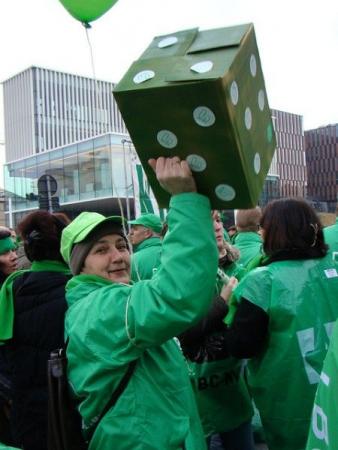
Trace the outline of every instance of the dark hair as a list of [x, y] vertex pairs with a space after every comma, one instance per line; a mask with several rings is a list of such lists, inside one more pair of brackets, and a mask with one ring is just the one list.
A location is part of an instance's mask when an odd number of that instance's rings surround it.
[[295, 259], [318, 258], [325, 256], [327, 252], [327, 246], [325, 243], [321, 224], [319, 218], [312, 207], [302, 199], [290, 198], [273, 201], [265, 207], [261, 221], [261, 226], [264, 231], [264, 242], [263, 247], [266, 255], [270, 257], [283, 252], [289, 252], [295, 255]]
[[24, 242], [24, 249], [27, 257], [30, 261], [53, 260], [57, 260], [64, 261], [60, 253], [60, 243], [62, 230], [66, 227], [69, 222], [64, 216], [57, 213], [53, 214], [46, 211], [40, 211], [33, 212], [24, 217], [18, 225], [18, 231]]
[[9, 231], [10, 230], [4, 227], [0, 227], [0, 240], [6, 238], [7, 238], [11, 236], [11, 232]]

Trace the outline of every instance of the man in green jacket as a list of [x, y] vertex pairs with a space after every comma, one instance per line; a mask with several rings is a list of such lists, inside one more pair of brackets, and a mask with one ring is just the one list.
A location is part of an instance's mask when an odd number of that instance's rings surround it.
[[[89, 445], [89, 450], [180, 450], [205, 450], [205, 442], [185, 361], [177, 343], [173, 338], [195, 323], [207, 313], [213, 294], [217, 270], [218, 254], [214, 236], [209, 202], [207, 198], [198, 194], [188, 164], [177, 157], [164, 158], [149, 161], [162, 187], [172, 195], [167, 219], [169, 232], [163, 243], [161, 265], [153, 278], [130, 285], [130, 258], [121, 218], [107, 218], [95, 213], [82, 213], [63, 232], [61, 247], [62, 254], [75, 276], [67, 285], [67, 300], [69, 307], [66, 315], [65, 330], [69, 339], [67, 349], [69, 381], [79, 402], [79, 411], [83, 420], [84, 434], [88, 436], [93, 426], [97, 425]], [[98, 421], [100, 414], [133, 361], [137, 361], [134, 371], [116, 404]]]
[[157, 215], [150, 213], [142, 215], [136, 219], [128, 222], [131, 226], [129, 236], [129, 240], [133, 246], [134, 253], [132, 257], [132, 270], [131, 277], [133, 281], [138, 281], [144, 279], [150, 279], [159, 266], [160, 262], [162, 242], [160, 238], [160, 234], [162, 229], [162, 224], [161, 220]]

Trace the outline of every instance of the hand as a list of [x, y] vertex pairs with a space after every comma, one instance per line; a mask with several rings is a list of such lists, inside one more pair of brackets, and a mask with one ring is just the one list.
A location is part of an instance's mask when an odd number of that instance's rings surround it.
[[171, 158], [160, 157], [156, 160], [151, 158], [148, 162], [154, 171], [160, 184], [169, 194], [174, 195], [186, 192], [195, 192], [197, 191], [195, 182], [188, 164], [185, 160], [181, 161], [179, 157], [176, 156]]
[[222, 288], [220, 295], [227, 304], [231, 296], [233, 289], [237, 286], [238, 282], [238, 280], [234, 277], [230, 277], [229, 282], [225, 285]]

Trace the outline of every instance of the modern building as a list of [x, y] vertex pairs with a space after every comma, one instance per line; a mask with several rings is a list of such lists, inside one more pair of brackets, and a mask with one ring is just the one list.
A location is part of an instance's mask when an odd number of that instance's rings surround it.
[[277, 141], [276, 156], [276, 170], [279, 177], [280, 189], [280, 197], [306, 197], [307, 193], [307, 180], [306, 163], [304, 143], [304, 139], [303, 120], [301, 115], [291, 113], [272, 109], [272, 116], [274, 123]]
[[302, 116], [273, 109], [271, 111], [276, 137], [277, 147], [265, 182], [259, 204], [264, 205], [271, 200], [283, 197], [306, 197], [307, 193], [307, 177]]
[[87, 139], [91, 137], [111, 132], [120, 133], [127, 133], [127, 131], [112, 95], [113, 83], [37, 67], [31, 67], [3, 82], [4, 120], [6, 152], [6, 163], [10, 162]]
[[144, 182], [137, 157], [128, 136], [115, 133], [106, 134], [18, 160], [5, 165], [6, 209], [5, 208], [6, 222], [9, 226], [15, 226], [23, 215], [39, 207], [38, 188], [38, 181], [42, 175], [51, 176], [56, 183], [56, 188], [52, 198], [57, 199], [61, 210], [65, 212], [72, 218], [82, 211], [96, 211], [106, 215], [123, 215], [129, 218], [134, 217], [135, 210], [153, 212], [154, 199], [149, 188]]
[[[113, 83], [55, 71], [37, 67], [31, 67], [3, 82], [4, 121], [6, 160], [4, 179], [6, 198], [5, 208], [6, 224], [14, 226], [24, 214], [39, 207], [38, 179], [43, 175], [51, 176], [56, 180], [57, 188], [54, 199], [71, 217], [83, 210], [94, 210], [108, 215], [121, 213], [121, 208], [126, 216], [133, 216], [136, 203], [134, 199], [133, 174], [138, 161], [125, 126], [112, 94]], [[136, 186], [144, 195], [147, 201], [151, 192], [144, 186]]]
[[[6, 222], [10, 225], [15, 225], [25, 213], [39, 207], [38, 194], [38, 180], [44, 175], [53, 177], [56, 182], [55, 204], [72, 216], [83, 210], [93, 210], [108, 214], [118, 214], [122, 208], [127, 216], [152, 208], [154, 203], [149, 187], [112, 94], [115, 84], [37, 67], [31, 67], [3, 82], [5, 141], [6, 154], [5, 177], [6, 204], [5, 208]], [[282, 196], [306, 196], [306, 176], [302, 121], [301, 116], [272, 109], [272, 113], [277, 139], [277, 148], [262, 193], [260, 205]]]
[[305, 132], [305, 145], [308, 179], [308, 197], [313, 201], [315, 205], [319, 203], [318, 208], [330, 212], [334, 212], [336, 203], [338, 199], [338, 124], [321, 127], [316, 129], [309, 130]]

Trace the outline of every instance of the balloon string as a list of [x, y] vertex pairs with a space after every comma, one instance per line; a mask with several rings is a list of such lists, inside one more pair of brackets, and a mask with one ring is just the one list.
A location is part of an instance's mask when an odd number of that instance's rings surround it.
[[104, 134], [105, 133], [107, 132], [106, 121], [101, 119], [105, 119], [99, 116], [102, 111], [102, 92], [100, 88], [100, 85], [96, 77], [95, 63], [94, 60], [93, 50], [88, 30], [89, 30], [89, 27], [85, 27], [86, 36], [90, 52], [90, 56], [93, 76], [95, 82], [96, 104], [96, 111], [97, 111], [96, 115], [97, 125], [100, 129], [103, 124], [104, 131], [103, 129]]
[[[97, 123], [100, 124], [100, 120], [99, 110], [102, 111], [102, 94], [99, 83], [96, 77], [94, 59], [92, 47], [88, 31], [89, 27], [85, 27], [86, 35], [90, 51], [91, 62], [93, 75], [96, 87], [96, 97], [98, 105], [97, 112]], [[112, 178], [113, 196], [116, 195], [117, 200], [121, 216], [124, 217], [124, 212], [122, 202], [119, 191], [115, 183], [114, 175], [115, 174], [111, 173]], [[129, 213], [129, 198], [127, 197], [125, 202], [128, 202], [127, 209], [127, 219], [130, 220]], [[123, 221], [123, 227], [125, 235], [127, 235], [127, 231], [125, 223]], [[107, 133], [106, 122], [105, 122], [104, 133]], [[125, 158], [125, 149], [123, 142], [123, 146], [124, 158]], [[127, 180], [125, 180], [126, 186], [127, 190]], [[125, 159], [124, 160], [124, 164], [126, 164]], [[107, 139], [109, 142], [108, 134]]]

